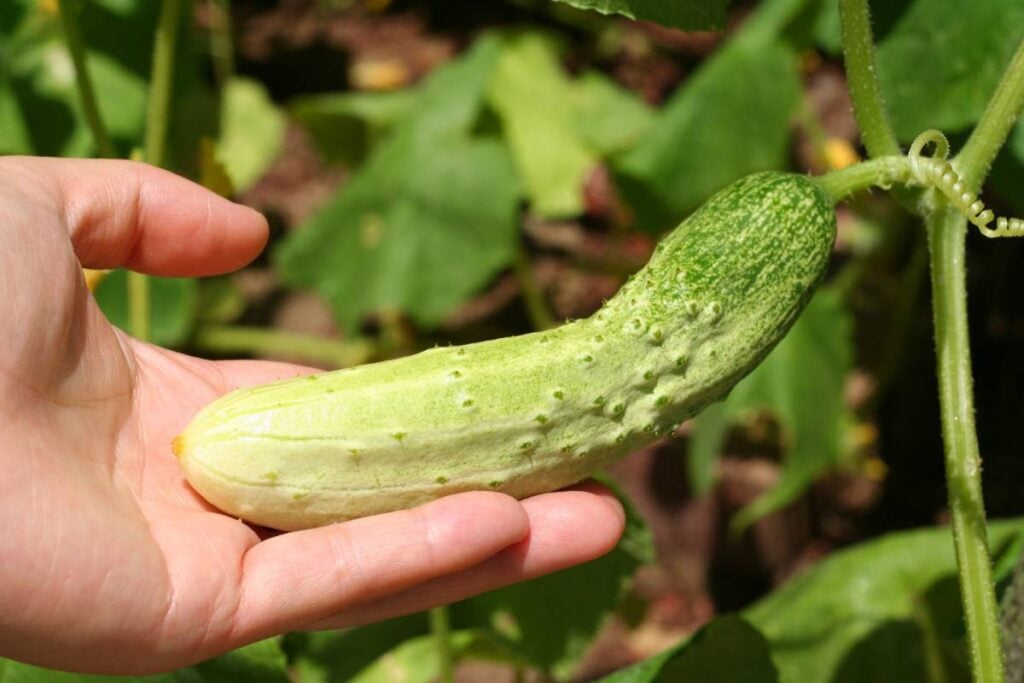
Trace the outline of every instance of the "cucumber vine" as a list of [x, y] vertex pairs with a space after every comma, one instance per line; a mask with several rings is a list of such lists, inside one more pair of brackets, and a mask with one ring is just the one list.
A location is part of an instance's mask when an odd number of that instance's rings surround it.
[[[992, 238], [1024, 236], [1024, 220], [1018, 218], [996, 217], [993, 211], [987, 208], [974, 192], [970, 191], [947, 158], [950, 144], [944, 134], [937, 130], [932, 129], [922, 133], [913, 141], [907, 156], [911, 173], [919, 185], [939, 191], [971, 224], [976, 226], [984, 236]], [[930, 157], [923, 157], [922, 152], [929, 145], [934, 145], [934, 154]], [[988, 226], [994, 221], [997, 226], [993, 229]]]

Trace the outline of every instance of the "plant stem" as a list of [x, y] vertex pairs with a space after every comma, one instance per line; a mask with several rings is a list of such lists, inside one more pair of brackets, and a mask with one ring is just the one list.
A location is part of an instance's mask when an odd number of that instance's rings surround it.
[[127, 275], [127, 281], [129, 309], [129, 317], [131, 333], [137, 340], [148, 341], [150, 337], [150, 314], [149, 309], [150, 289], [148, 277], [144, 274], [128, 270]]
[[977, 193], [992, 163], [1018, 118], [1024, 105], [1024, 40], [1022, 40], [1010, 62], [996, 90], [968, 140], [953, 162], [966, 188]]
[[215, 73], [218, 85], [222, 89], [233, 76], [235, 71], [231, 6], [231, 0], [210, 0], [209, 6], [211, 18], [211, 51]]
[[953, 535], [974, 681], [1003, 682], [1003, 666], [980, 475], [980, 460], [974, 420], [971, 361], [968, 336], [964, 254], [965, 250], [966, 220], [940, 200], [940, 209], [926, 217], [931, 263], [931, 273], [941, 418], [946, 460], [946, 474]]
[[910, 179], [910, 166], [905, 156], [882, 156], [827, 173], [814, 179], [829, 195], [836, 204], [855, 192], [874, 187], [885, 187], [891, 185], [905, 183]]
[[839, 6], [846, 73], [855, 115], [864, 144], [870, 156], [875, 157], [900, 154], [901, 150], [890, 123], [878, 82], [873, 39], [867, 0], [839, 0]]
[[365, 362], [374, 355], [374, 346], [365, 340], [340, 341], [316, 336], [256, 327], [234, 326], [211, 326], [199, 326], [191, 340], [192, 344], [207, 351], [229, 353], [267, 354], [305, 358], [314, 362], [335, 367], [348, 367]]
[[146, 130], [144, 152], [145, 161], [156, 166], [162, 166], [164, 161], [166, 141], [170, 115], [170, 104], [177, 37], [182, 4], [182, 0], [163, 0], [155, 37], [146, 123]]
[[531, 324], [537, 330], [551, 329], [557, 325], [554, 316], [550, 313], [541, 291], [533, 275], [532, 265], [525, 249], [521, 247], [517, 250], [514, 265], [515, 275], [518, 282]]
[[436, 644], [439, 661], [439, 683], [454, 683], [454, 662], [450, 639], [449, 611], [447, 606], [438, 606], [429, 611], [431, 631], [436, 640]]
[[[144, 148], [144, 160], [155, 166], [162, 166], [164, 162], [173, 75], [174, 57], [182, 0], [163, 0], [155, 37], [149, 92]], [[127, 278], [130, 315], [133, 336], [143, 341], [149, 340], [150, 295], [147, 275], [130, 271]]]
[[78, 0], [59, 0], [59, 12], [67, 45], [72, 61], [75, 73], [75, 80], [82, 112], [93, 137], [98, 155], [102, 157], [112, 158], [116, 155], [111, 138], [104, 124], [96, 102], [95, 92], [87, 66], [85, 46], [77, 19], [80, 8]]

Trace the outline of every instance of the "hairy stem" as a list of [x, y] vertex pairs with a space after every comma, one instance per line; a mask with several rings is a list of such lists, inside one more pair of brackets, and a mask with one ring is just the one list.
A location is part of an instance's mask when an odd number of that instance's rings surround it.
[[59, 11], [66, 42], [73, 63], [77, 91], [84, 118], [92, 134], [98, 155], [102, 157], [112, 158], [116, 155], [111, 138], [103, 122], [98, 106], [93, 85], [87, 66], [85, 46], [77, 19], [80, 6], [79, 0], [59, 0]]
[[867, 0], [840, 0], [839, 4], [845, 65], [848, 84], [855, 114], [864, 144], [870, 156], [875, 157], [899, 154], [901, 150], [888, 118], [878, 81], [869, 11]]
[[887, 187], [896, 184], [905, 184], [911, 179], [909, 162], [905, 156], [885, 156], [872, 159], [827, 173], [814, 179], [829, 195], [836, 204], [854, 193], [873, 187]]
[[973, 674], [976, 681], [995, 682], [1003, 681], [1003, 663], [981, 485], [981, 466], [974, 419], [971, 361], [968, 336], [964, 254], [965, 250], [966, 221], [957, 211], [944, 207], [926, 217], [930, 257], [941, 420], [946, 459], [946, 474], [955, 550]]
[[190, 339], [193, 345], [206, 351], [221, 353], [267, 354], [303, 358], [315, 363], [340, 368], [364, 363], [374, 355], [374, 346], [365, 340], [342, 341], [315, 336], [257, 327], [208, 325], [199, 327]]
[[965, 187], [972, 192], [978, 192], [996, 156], [1024, 108], [1024, 40], [1022, 40], [1010, 62], [996, 90], [968, 140], [954, 161]]
[[450, 637], [449, 612], [447, 606], [439, 606], [429, 611], [431, 631], [436, 641], [436, 645], [439, 662], [439, 683], [454, 683], [454, 659], [451, 646]]

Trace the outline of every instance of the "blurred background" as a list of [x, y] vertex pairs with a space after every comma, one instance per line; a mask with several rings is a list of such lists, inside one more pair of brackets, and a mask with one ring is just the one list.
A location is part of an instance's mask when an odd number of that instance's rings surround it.
[[[648, 259], [658, 239], [720, 187], [750, 172], [772, 168], [819, 173], [854, 163], [863, 156], [845, 82], [835, 1], [709, 2], [708, 31], [666, 10], [649, 21], [600, 14], [548, 0], [197, 0], [185, 4], [177, 30], [166, 166], [267, 214], [272, 240], [258, 261], [234, 275], [199, 280], [150, 278], [149, 336], [153, 342], [203, 357], [273, 357], [333, 368], [405, 355], [438, 344], [469, 342], [527, 332], [589, 315]], [[617, 464], [608, 474], [634, 507], [630, 531], [613, 555], [586, 567], [453, 607], [462, 681], [591, 680], [671, 647], [719, 615], [747, 608], [837, 550], [894, 531], [943, 523], [947, 513], [923, 227], [881, 191], [839, 206], [839, 236], [830, 277], [788, 338], [732, 395], [669, 438]], [[152, 50], [160, 3], [139, 0], [71, 2], [110, 146], [97, 145], [83, 113], [56, 0], [4, 0], [0, 5], [0, 154], [130, 157], [143, 147]], [[957, 148], [975, 122], [1024, 31], [1024, 6], [1015, 0], [985, 0], [966, 7], [940, 0], [874, 2], [880, 80], [902, 143], [929, 127], [942, 128]], [[1021, 244], [971, 235], [968, 247], [972, 342], [986, 499], [991, 517], [1019, 514], [1024, 373]], [[278, 662], [293, 680], [430, 680], [424, 616], [341, 633], [289, 636], [253, 656]], [[1024, 214], [1024, 129], [1019, 125], [996, 165], [984, 197], [1000, 215]], [[96, 297], [112, 322], [131, 331], [126, 273], [89, 273]], [[851, 639], [878, 661], [898, 661], [923, 635], [889, 627], [873, 640]], [[927, 595], [939, 611], [957, 606], [955, 582]], [[965, 674], [962, 652], [950, 647], [948, 681]], [[385, 653], [411, 677], [388, 677]], [[864, 671], [839, 666], [832, 681]], [[962, 639], [954, 613], [947, 637]], [[814, 661], [813, 642], [799, 654]]]

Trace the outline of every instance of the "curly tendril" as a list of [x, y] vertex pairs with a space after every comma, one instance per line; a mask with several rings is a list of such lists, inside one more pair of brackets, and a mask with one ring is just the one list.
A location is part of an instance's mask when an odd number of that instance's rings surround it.
[[[934, 188], [942, 194], [984, 235], [991, 238], [1024, 236], [1024, 220], [1017, 218], [996, 217], [993, 211], [987, 208], [977, 195], [966, 189], [959, 175], [947, 159], [949, 148], [948, 140], [940, 131], [932, 129], [922, 132], [912, 143], [907, 155], [912, 176], [921, 186]], [[931, 156], [925, 157], [922, 153], [931, 144], [935, 149]], [[988, 227], [995, 220], [995, 228]]]

